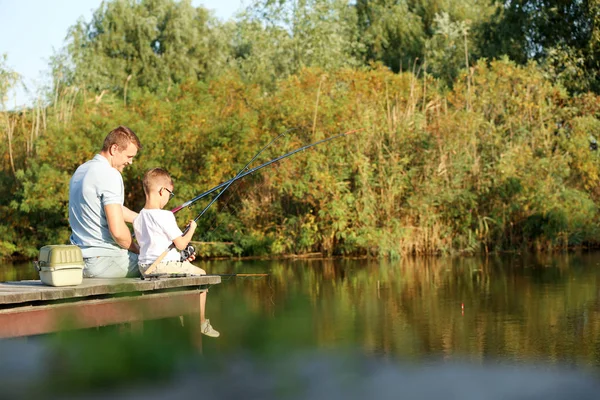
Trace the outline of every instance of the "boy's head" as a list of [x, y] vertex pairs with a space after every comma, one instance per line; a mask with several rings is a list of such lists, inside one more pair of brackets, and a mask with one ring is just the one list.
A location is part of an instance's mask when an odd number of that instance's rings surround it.
[[143, 179], [143, 188], [147, 198], [153, 195], [166, 196], [167, 201], [171, 197], [174, 187], [172, 179], [167, 171], [162, 168], [153, 168], [146, 172]]

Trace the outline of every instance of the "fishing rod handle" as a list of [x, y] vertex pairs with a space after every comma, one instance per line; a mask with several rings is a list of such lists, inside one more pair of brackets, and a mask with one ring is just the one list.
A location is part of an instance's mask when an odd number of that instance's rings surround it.
[[149, 266], [143, 274], [145, 276], [150, 274], [154, 272], [154, 271], [170, 251], [172, 249], [176, 246], [173, 242], [172, 244]]

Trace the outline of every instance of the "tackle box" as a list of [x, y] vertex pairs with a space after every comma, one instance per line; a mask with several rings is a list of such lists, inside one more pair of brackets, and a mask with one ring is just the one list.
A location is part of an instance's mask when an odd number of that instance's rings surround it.
[[77, 245], [48, 245], [41, 248], [39, 258], [34, 264], [39, 273], [40, 279], [44, 284], [52, 286], [70, 286], [82, 284], [84, 263], [81, 250]]

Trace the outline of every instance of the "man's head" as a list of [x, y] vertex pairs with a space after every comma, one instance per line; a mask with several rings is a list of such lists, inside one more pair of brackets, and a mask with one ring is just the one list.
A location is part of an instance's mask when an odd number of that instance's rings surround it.
[[105, 139], [103, 144], [102, 153], [109, 161], [112, 167], [122, 172], [125, 166], [132, 164], [133, 159], [142, 146], [140, 141], [136, 134], [130, 129], [124, 126], [119, 126], [108, 134]]
[[162, 168], [154, 168], [149, 170], [144, 174], [143, 181], [143, 187], [147, 198], [151, 197], [155, 197], [159, 199], [161, 208], [165, 206], [168, 201], [173, 195], [174, 185], [172, 179], [167, 171]]

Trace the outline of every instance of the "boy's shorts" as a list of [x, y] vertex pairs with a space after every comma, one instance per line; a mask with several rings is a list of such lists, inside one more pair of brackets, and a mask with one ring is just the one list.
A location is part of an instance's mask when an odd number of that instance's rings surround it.
[[[166, 261], [158, 264], [156, 268], [152, 273], [161, 274], [177, 274], [200, 275], [206, 275], [206, 272], [202, 269], [193, 265], [188, 261]], [[149, 268], [151, 264], [139, 264], [139, 272], [143, 274]]]
[[84, 258], [85, 267], [84, 265], [83, 276], [86, 278], [114, 278], [135, 277], [139, 277], [140, 275], [138, 267], [138, 255], [128, 251], [120, 253], [121, 254], [106, 256], [100, 256]]

